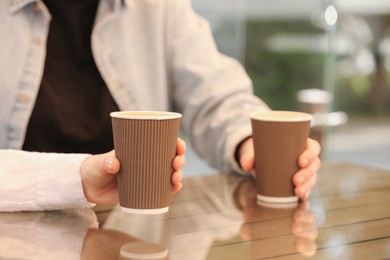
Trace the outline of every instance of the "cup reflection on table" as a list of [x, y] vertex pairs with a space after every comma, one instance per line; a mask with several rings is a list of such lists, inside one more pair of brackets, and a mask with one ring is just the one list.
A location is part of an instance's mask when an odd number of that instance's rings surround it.
[[[292, 241], [296, 252], [306, 256], [310, 256], [314, 255], [317, 249], [316, 241], [318, 234], [315, 223], [315, 217], [314, 213], [310, 211], [308, 202], [302, 202], [286, 204], [280, 204], [266, 203], [258, 201], [255, 183], [251, 178], [243, 181], [238, 187], [235, 193], [236, 202], [243, 212], [244, 222], [241, 226], [240, 231], [241, 236], [244, 240], [251, 241], [267, 238], [275, 238], [279, 236], [284, 236], [293, 235], [294, 241]], [[250, 250], [262, 250], [259, 248], [253, 248]], [[256, 252], [251, 253], [256, 254]]]
[[110, 260], [114, 259], [125, 260], [142, 259], [165, 260], [169, 260], [167, 248], [163, 245], [149, 242], [121, 231], [110, 229], [103, 229], [93, 228], [89, 229], [85, 237], [81, 254], [81, 260], [93, 260], [97, 259], [102, 260]]

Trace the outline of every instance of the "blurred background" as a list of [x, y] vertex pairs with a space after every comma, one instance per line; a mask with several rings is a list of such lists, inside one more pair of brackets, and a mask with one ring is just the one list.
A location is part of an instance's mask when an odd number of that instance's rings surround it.
[[[298, 110], [312, 113], [314, 117], [311, 135], [323, 145], [322, 160], [338, 160], [390, 169], [390, 0], [384, 0], [212, 0], [192, 0], [194, 10], [210, 22], [216, 42], [220, 51], [239, 60], [248, 72], [254, 83], [254, 92], [275, 110]], [[185, 175], [211, 173], [215, 171], [196, 156], [189, 145]]]

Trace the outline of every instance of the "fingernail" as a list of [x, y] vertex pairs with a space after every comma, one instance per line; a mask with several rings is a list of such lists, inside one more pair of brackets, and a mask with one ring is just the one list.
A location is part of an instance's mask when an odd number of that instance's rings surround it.
[[108, 169], [111, 170], [112, 170], [113, 166], [113, 158], [109, 158], [107, 162]]

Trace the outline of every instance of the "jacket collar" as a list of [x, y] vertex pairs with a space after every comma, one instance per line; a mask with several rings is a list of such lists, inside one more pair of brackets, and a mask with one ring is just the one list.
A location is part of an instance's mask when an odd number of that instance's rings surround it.
[[[8, 0], [9, 2], [9, 8], [10, 12], [14, 13], [31, 3], [41, 4], [43, 3], [39, 0]], [[122, 5], [124, 5], [130, 8], [134, 5], [134, 4], [133, 0], [101, 0], [99, 1], [103, 1], [114, 10], [118, 10], [121, 6]]]
[[37, 2], [37, 0], [8, 0], [9, 2], [9, 8], [10, 12], [14, 13], [18, 11], [27, 5], [31, 3]]

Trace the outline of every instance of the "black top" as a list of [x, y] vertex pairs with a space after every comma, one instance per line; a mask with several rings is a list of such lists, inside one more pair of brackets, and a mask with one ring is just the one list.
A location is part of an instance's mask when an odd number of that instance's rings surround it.
[[47, 44], [47, 53], [42, 81], [35, 106], [32, 113], [27, 130], [26, 137], [23, 149], [31, 151], [56, 152], [102, 153], [113, 149], [112, 131], [109, 113], [119, 109], [109, 92], [97, 68], [92, 55], [90, 38], [96, 12], [98, 0], [69, 0], [65, 1], [53, 0], [43, 0], [52, 16]]

